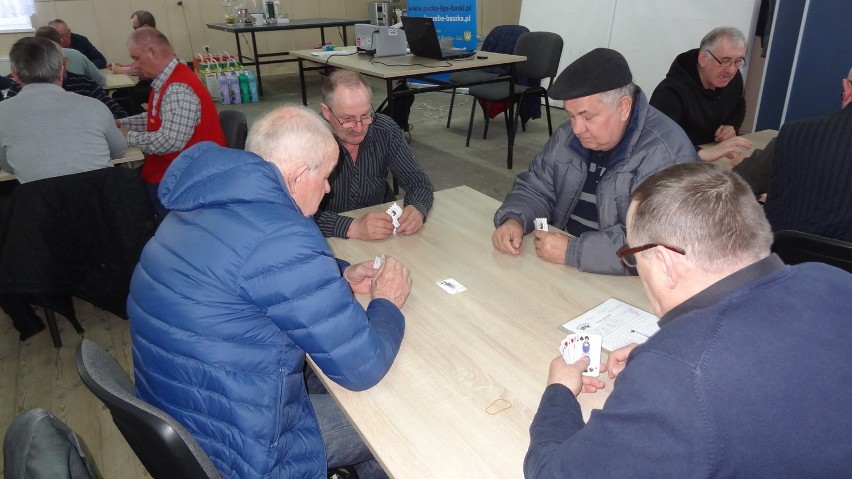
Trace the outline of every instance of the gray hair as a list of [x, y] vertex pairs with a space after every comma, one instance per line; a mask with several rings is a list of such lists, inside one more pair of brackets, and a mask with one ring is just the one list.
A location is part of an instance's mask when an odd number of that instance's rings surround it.
[[656, 243], [683, 248], [692, 263], [706, 273], [719, 273], [742, 267], [765, 257], [769, 254], [773, 238], [770, 226], [750, 187], [737, 173], [702, 161], [675, 165], [649, 176], [632, 194], [633, 210], [629, 232], [633, 246]]
[[635, 84], [631, 82], [624, 86], [608, 91], [599, 93], [600, 99], [613, 111], [616, 109], [618, 102], [621, 98], [626, 96], [632, 101], [638, 88]]
[[245, 149], [274, 164], [283, 172], [290, 166], [300, 161], [307, 163], [310, 169], [314, 170], [326, 163], [325, 154], [338, 151], [338, 145], [327, 122], [315, 112], [305, 107], [292, 105], [285, 105], [265, 114], [253, 124], [246, 141]]
[[23, 84], [40, 83], [54, 83], [61, 79], [61, 72], [64, 60], [64, 56], [60, 45], [46, 38], [24, 37], [15, 42], [9, 53], [11, 68]]
[[323, 80], [322, 89], [322, 103], [331, 107], [336, 90], [341, 86], [351, 88], [355, 88], [362, 85], [369, 93], [369, 98], [372, 99], [372, 91], [365, 79], [360, 73], [348, 70], [339, 69], [333, 72]]
[[42, 26], [37, 29], [34, 36], [40, 38], [45, 38], [54, 42], [60, 45], [61, 39], [60, 33], [53, 27], [51, 26]]
[[48, 22], [48, 25], [54, 27], [57, 25], [61, 24], [67, 26], [67, 23], [63, 20], [59, 18], [54, 18]]
[[747, 43], [745, 35], [738, 28], [727, 26], [715, 28], [706, 34], [702, 39], [699, 46], [699, 51], [712, 50], [715, 46], [718, 40], [722, 38], [727, 38], [730, 42], [740, 46], [746, 47]]
[[167, 37], [161, 32], [154, 28], [149, 28], [148, 27], [135, 29], [131, 34], [128, 40], [128, 45], [133, 44], [143, 48], [149, 46], [153, 46], [162, 55], [171, 57], [174, 53], [173, 49]]

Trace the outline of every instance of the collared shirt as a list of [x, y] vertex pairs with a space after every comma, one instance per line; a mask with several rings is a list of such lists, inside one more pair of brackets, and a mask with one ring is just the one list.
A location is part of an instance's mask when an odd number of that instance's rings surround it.
[[175, 57], [160, 74], [152, 81], [153, 96], [148, 108], [155, 108], [157, 104], [159, 95], [163, 94], [159, 115], [162, 120], [160, 129], [153, 132], [147, 132], [147, 113], [143, 113], [120, 120], [122, 127], [130, 128], [127, 138], [129, 145], [139, 147], [145, 154], [163, 154], [183, 150], [201, 119], [200, 100], [190, 87], [183, 83], [172, 83], [165, 93], [160, 92], [163, 86], [176, 67], [178, 61]]
[[707, 308], [718, 303], [742, 285], [775, 272], [785, 267], [784, 262], [774, 253], [765, 258], [745, 267], [715, 283], [677, 306], [662, 316], [657, 325], [661, 327], [681, 316], [696, 310]]
[[369, 127], [364, 140], [359, 147], [357, 162], [353, 160], [347, 150], [341, 145], [338, 163], [329, 179], [331, 190], [325, 197], [314, 217], [324, 236], [345, 237], [354, 218], [339, 215], [339, 213], [384, 203], [388, 185], [387, 180], [388, 170], [395, 177], [406, 192], [404, 206], [412, 205], [426, 217], [433, 204], [433, 189], [428, 177], [417, 162], [400, 129], [393, 120], [382, 114], [377, 114], [376, 119]]

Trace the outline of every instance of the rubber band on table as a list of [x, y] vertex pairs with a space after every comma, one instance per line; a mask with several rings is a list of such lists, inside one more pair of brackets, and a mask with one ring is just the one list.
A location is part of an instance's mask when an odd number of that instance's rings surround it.
[[489, 415], [495, 415], [508, 409], [512, 407], [512, 403], [507, 400], [502, 398], [498, 398], [489, 405], [485, 410]]

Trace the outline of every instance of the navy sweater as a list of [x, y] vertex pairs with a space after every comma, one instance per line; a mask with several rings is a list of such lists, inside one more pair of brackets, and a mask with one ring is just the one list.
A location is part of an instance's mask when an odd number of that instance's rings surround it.
[[816, 262], [786, 267], [774, 254], [722, 280], [681, 304], [661, 319], [661, 331], [633, 351], [603, 409], [593, 411], [588, 423], [584, 425], [579, 405], [570, 391], [562, 385], [549, 385], [530, 429], [531, 443], [524, 465], [526, 478], [613, 477], [852, 477], [852, 413], [852, 368], [846, 367], [852, 358], [852, 326], [852, 274]]

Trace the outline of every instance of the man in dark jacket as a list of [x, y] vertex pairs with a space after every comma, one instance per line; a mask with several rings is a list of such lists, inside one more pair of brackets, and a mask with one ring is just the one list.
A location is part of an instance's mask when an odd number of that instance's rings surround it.
[[[701, 40], [699, 48], [690, 50], [677, 56], [665, 78], [654, 91], [650, 100], [650, 104], [671, 118], [683, 128], [695, 146], [715, 142], [725, 142], [730, 147], [750, 148], [745, 139], [735, 140], [744, 119], [746, 105], [743, 93], [743, 80], [739, 68], [745, 64], [746, 40], [741, 31], [732, 27], [719, 27], [712, 30]], [[704, 161], [713, 161], [728, 152], [706, 149], [698, 152]]]
[[106, 59], [88, 39], [83, 35], [72, 33], [70, 29], [64, 20], [57, 18], [48, 22], [48, 25], [55, 28], [60, 34], [62, 47], [76, 50], [84, 54], [99, 70], [107, 67], [107, 63]]
[[636, 267], [661, 329], [641, 346], [631, 345], [612, 352], [600, 369], [618, 380], [602, 409], [593, 411], [587, 424], [575, 396], [582, 391], [590, 394], [605, 385], [600, 379], [580, 375], [589, 365], [587, 357], [568, 365], [560, 355], [552, 361], [547, 386], [530, 429], [531, 440], [524, 466], [526, 479], [586, 477], [852, 477], [849, 405], [852, 401], [852, 368], [844, 367], [852, 358], [849, 312], [852, 308], [852, 274], [818, 262], [787, 267], [770, 249], [773, 234], [748, 185], [737, 174], [715, 165], [693, 163], [676, 165], [650, 176], [633, 194], [627, 221], [627, 242], [617, 255], [628, 265]]
[[[308, 394], [303, 376], [307, 354], [329, 379], [350, 390], [364, 390], [378, 383], [392, 365], [402, 341], [405, 320], [400, 310], [411, 289], [408, 269], [389, 256], [377, 270], [372, 260], [352, 265], [336, 258], [312, 217], [329, 187], [328, 178], [338, 159], [338, 147], [329, 127], [316, 113], [301, 107], [282, 107], [255, 121], [243, 152], [203, 142], [183, 152], [167, 170], [159, 189], [160, 200], [172, 211], [160, 225], [154, 238], [147, 244], [132, 279], [128, 302], [137, 394], [172, 415], [194, 435], [224, 477], [326, 478], [326, 468], [356, 463], [359, 478], [384, 477], [383, 472], [328, 394]], [[372, 296], [365, 311], [352, 292]]]

